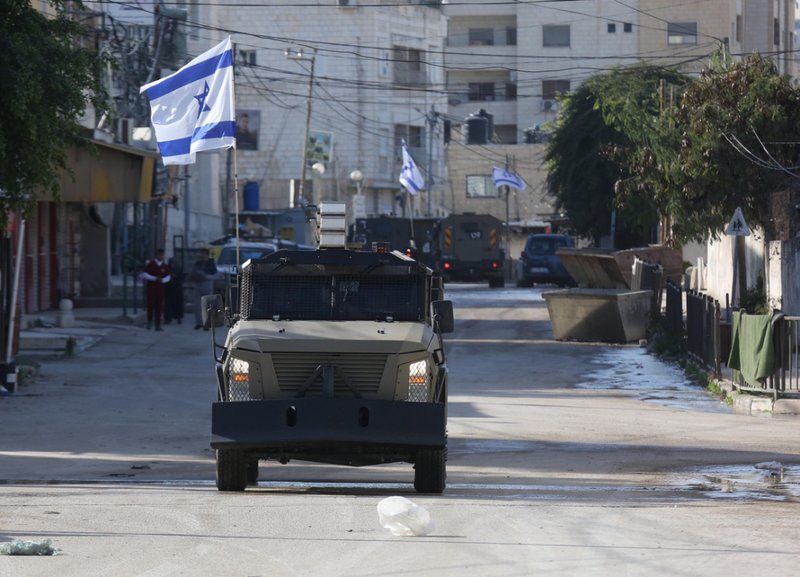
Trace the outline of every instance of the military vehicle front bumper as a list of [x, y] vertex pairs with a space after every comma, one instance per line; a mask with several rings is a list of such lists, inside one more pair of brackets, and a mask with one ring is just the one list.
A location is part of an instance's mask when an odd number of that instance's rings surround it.
[[240, 449], [271, 456], [287, 455], [299, 459], [305, 453], [327, 452], [362, 453], [391, 453], [402, 454], [425, 448], [444, 448], [446, 444], [446, 408], [444, 404], [354, 399], [320, 398], [291, 399], [227, 402], [215, 402], [212, 407], [212, 431], [211, 446], [216, 449]]

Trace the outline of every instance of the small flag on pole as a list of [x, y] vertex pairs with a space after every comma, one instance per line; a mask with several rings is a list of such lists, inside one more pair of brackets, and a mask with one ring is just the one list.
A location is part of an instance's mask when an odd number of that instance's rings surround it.
[[172, 75], [142, 86], [139, 91], [147, 94], [151, 107], [151, 120], [162, 157], [165, 165], [182, 165], [195, 163], [195, 152], [235, 147], [235, 132], [233, 76], [233, 60], [230, 36], [222, 42], [194, 59]]
[[493, 181], [496, 187], [499, 187], [503, 185], [508, 185], [521, 191], [525, 189], [526, 185], [523, 179], [514, 173], [498, 167], [493, 167], [492, 175]]
[[403, 165], [399, 177], [399, 181], [408, 191], [412, 196], [417, 194], [425, 185], [425, 180], [414, 161], [404, 140], [402, 146]]

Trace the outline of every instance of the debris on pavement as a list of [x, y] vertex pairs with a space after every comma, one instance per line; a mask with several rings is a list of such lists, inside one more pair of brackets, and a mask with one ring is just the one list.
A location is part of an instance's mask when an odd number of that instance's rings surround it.
[[59, 554], [60, 550], [54, 547], [50, 538], [43, 541], [37, 542], [16, 539], [10, 542], [0, 544], [0, 555], [23, 556], [50, 556]]
[[422, 536], [433, 532], [434, 526], [427, 510], [417, 505], [405, 497], [393, 496], [384, 499], [378, 503], [377, 508], [381, 525], [396, 536]]

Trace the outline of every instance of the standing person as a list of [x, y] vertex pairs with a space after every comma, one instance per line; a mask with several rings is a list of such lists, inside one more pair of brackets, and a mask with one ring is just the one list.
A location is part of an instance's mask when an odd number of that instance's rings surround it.
[[154, 321], [156, 331], [164, 330], [161, 326], [162, 313], [166, 283], [170, 282], [170, 267], [164, 259], [164, 248], [159, 248], [156, 252], [155, 258], [147, 262], [141, 276], [146, 285], [147, 309], [147, 323], [146, 327], [149, 331]]
[[169, 324], [173, 319], [177, 321], [177, 324], [181, 324], [184, 313], [184, 303], [183, 284], [184, 278], [183, 269], [178, 260], [173, 257], [169, 261], [171, 280], [165, 285], [164, 318], [164, 324]]
[[203, 248], [199, 259], [193, 264], [192, 273], [192, 279], [195, 284], [194, 300], [195, 326], [195, 331], [203, 327], [202, 310], [201, 300], [203, 295], [213, 294], [213, 281], [217, 274], [217, 267], [207, 248]]

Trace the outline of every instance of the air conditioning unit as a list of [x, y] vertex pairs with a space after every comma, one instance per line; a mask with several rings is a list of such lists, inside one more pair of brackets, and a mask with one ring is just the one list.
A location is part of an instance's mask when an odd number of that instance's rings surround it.
[[543, 110], [548, 111], [554, 112], [558, 110], [558, 104], [556, 100], [552, 99], [544, 99], [542, 102], [542, 106]]

